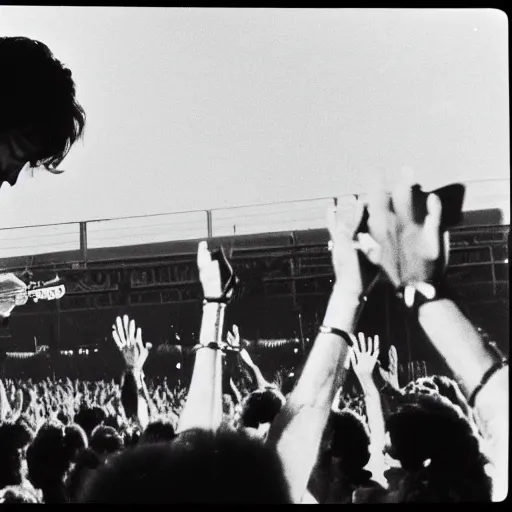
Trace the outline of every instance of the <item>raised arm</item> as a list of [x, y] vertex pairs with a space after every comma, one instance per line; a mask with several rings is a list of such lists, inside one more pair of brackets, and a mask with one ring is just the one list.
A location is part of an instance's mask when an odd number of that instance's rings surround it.
[[121, 395], [124, 412], [128, 418], [136, 417], [143, 429], [149, 424], [149, 409], [151, 401], [146, 388], [144, 379], [143, 366], [148, 356], [151, 344], [144, 344], [142, 340], [142, 333], [141, 328], [137, 328], [134, 319], [130, 320], [125, 314], [123, 318], [117, 317], [116, 322], [113, 326], [112, 336], [122, 355], [125, 363], [125, 370], [121, 390]]
[[346, 331], [351, 333], [362, 290], [362, 285], [357, 251], [352, 238], [362, 216], [362, 206], [358, 203], [354, 203], [351, 212], [335, 208], [330, 212], [328, 222], [332, 243], [332, 256], [336, 279], [321, 329], [316, 339], [297, 385], [290, 395], [286, 404], [271, 425], [267, 441], [276, 446], [281, 458], [288, 481], [293, 502], [298, 504], [302, 501], [313, 467], [316, 461], [323, 431], [326, 425], [337, 386], [344, 378], [343, 367], [348, 350]]
[[379, 338], [376, 334], [373, 339], [371, 337], [365, 338], [364, 334], [360, 333], [357, 338], [351, 334], [353, 344], [350, 350], [350, 358], [352, 367], [359, 380], [364, 396], [366, 412], [370, 434], [370, 460], [368, 464], [368, 468], [372, 473], [373, 479], [386, 487], [387, 481], [384, 476], [385, 469], [384, 450], [386, 439], [385, 423], [383, 413], [381, 400], [379, 391], [373, 378], [373, 373], [379, 354]]
[[206, 242], [199, 242], [197, 262], [199, 270], [199, 275], [205, 297], [199, 341], [199, 345], [196, 351], [194, 368], [190, 387], [184, 408], [180, 416], [177, 432], [181, 432], [188, 429], [195, 428], [214, 430], [220, 427], [223, 415], [222, 404], [222, 332], [224, 320], [224, 314], [227, 301], [233, 290], [223, 287], [219, 262], [212, 258]]
[[[264, 377], [258, 366], [254, 362], [245, 348], [241, 348], [239, 353], [240, 357], [254, 378], [256, 382], [258, 389], [270, 387], [275, 387], [270, 384]], [[241, 347], [239, 329], [237, 325], [233, 325], [232, 332], [227, 332], [227, 339], [229, 344], [234, 347]]]
[[508, 364], [504, 366], [497, 354], [485, 345], [478, 332], [453, 302], [445, 299], [424, 304], [419, 310], [419, 321], [434, 345], [458, 377], [464, 392], [474, 410], [474, 417], [486, 441], [487, 453], [494, 467], [493, 480], [493, 501], [502, 501], [508, 492], [509, 394], [509, 373]]
[[[478, 332], [453, 302], [442, 295], [443, 283], [449, 248], [447, 227], [441, 201], [437, 194], [429, 194], [424, 205], [418, 198], [417, 190], [404, 180], [389, 194], [381, 191], [373, 195], [369, 203], [369, 232], [377, 248], [367, 252], [368, 259], [382, 267], [412, 313], [416, 313], [422, 327], [431, 341], [457, 377], [469, 402], [474, 408], [479, 426], [492, 448], [490, 454], [496, 467], [495, 492], [494, 499], [505, 499], [508, 483], [508, 365], [504, 365], [499, 356], [482, 339]], [[417, 215], [423, 209], [423, 215]]]

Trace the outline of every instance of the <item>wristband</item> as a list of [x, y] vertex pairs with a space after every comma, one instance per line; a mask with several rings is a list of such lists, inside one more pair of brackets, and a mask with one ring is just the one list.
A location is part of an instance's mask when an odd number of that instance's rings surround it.
[[442, 297], [438, 289], [434, 284], [427, 282], [417, 282], [419, 283], [410, 284], [397, 288], [397, 294], [399, 298], [403, 300], [407, 308], [416, 311], [424, 304], [438, 300]]
[[348, 333], [347, 332], [340, 329], [322, 325], [319, 329], [320, 333], [329, 334], [333, 334], [340, 337], [345, 340], [348, 345], [352, 347], [353, 343]]
[[495, 373], [504, 367], [508, 365], [508, 361], [500, 361], [496, 363], [490, 368], [486, 371], [477, 387], [475, 389], [470, 396], [468, 400], [470, 407], [474, 408], [476, 399], [479, 393], [484, 387]]
[[224, 350], [223, 343], [213, 342], [211, 342], [207, 344], [199, 344], [195, 345], [194, 350], [195, 351], [199, 350], [203, 348], [209, 348], [215, 350], [219, 350], [223, 351]]
[[229, 299], [221, 297], [217, 298], [204, 297], [203, 302], [203, 306], [212, 303], [216, 303], [224, 305], [227, 305]]

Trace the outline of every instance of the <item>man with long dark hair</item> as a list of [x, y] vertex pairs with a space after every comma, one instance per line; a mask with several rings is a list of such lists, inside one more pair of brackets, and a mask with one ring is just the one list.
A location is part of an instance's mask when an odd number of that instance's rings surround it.
[[60, 172], [56, 169], [68, 153], [72, 145], [82, 136], [85, 125], [85, 112], [75, 98], [75, 84], [70, 70], [57, 60], [45, 44], [25, 37], [0, 37], [0, 67], [2, 71], [2, 79], [0, 83], [0, 187], [5, 181], [14, 187], [22, 169], [27, 165], [33, 167], [42, 166], [52, 172]]
[[[53, 173], [60, 174], [58, 167], [69, 151], [71, 147], [83, 134], [86, 116], [84, 110], [75, 98], [75, 84], [70, 70], [57, 60], [45, 44], [25, 37], [0, 37], [0, 68], [3, 76], [0, 82], [0, 187], [13, 187], [17, 182], [22, 170], [32, 167], [43, 167]], [[0, 292], [0, 317], [2, 327], [14, 307], [24, 303], [17, 292], [23, 292], [23, 283], [12, 274], [6, 274], [1, 281]]]

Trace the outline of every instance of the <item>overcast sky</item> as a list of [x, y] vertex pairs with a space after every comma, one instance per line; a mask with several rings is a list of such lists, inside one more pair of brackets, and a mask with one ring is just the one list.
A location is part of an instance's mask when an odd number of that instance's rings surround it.
[[459, 180], [510, 178], [507, 33], [509, 20], [499, 10], [247, 9], [14, 7], [0, 7], [0, 36], [23, 35], [43, 41], [73, 72], [78, 98], [88, 114], [85, 142], [77, 144], [61, 166], [68, 171], [59, 177], [42, 172], [0, 195], [0, 227], [7, 226], [202, 209], [364, 192], [376, 176], [408, 166], [427, 187]]

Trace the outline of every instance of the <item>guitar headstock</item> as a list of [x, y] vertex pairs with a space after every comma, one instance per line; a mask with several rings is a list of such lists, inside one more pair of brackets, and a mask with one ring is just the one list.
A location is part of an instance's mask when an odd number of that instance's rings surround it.
[[62, 285], [53, 286], [27, 287], [27, 291], [28, 297], [36, 303], [40, 300], [57, 300], [63, 297], [66, 291], [65, 286], [61, 284]]

